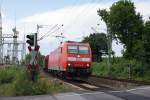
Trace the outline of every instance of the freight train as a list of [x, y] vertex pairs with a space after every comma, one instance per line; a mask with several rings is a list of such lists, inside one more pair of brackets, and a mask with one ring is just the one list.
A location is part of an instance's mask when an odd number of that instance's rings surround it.
[[45, 67], [44, 69], [51, 73], [55, 74], [64, 78], [68, 77], [75, 78], [88, 78], [92, 71], [91, 67], [92, 61], [92, 55], [90, 45], [88, 43], [84, 43], [69, 41], [62, 43], [58, 48], [45, 57]]

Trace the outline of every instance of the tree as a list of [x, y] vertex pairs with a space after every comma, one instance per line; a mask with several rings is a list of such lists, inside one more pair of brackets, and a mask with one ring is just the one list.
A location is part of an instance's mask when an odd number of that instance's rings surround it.
[[124, 46], [125, 48], [124, 57], [131, 58], [135, 56], [134, 53], [136, 51], [132, 51], [134, 50], [134, 46], [136, 46], [137, 41], [142, 39], [143, 27], [143, 21], [141, 15], [138, 13], [136, 13], [134, 3], [129, 0], [121, 0], [115, 3], [110, 7], [110, 11], [106, 11], [106, 9], [100, 9], [98, 10], [98, 14], [106, 24], [107, 26], [107, 28], [110, 34], [112, 35], [113, 39], [119, 39]]
[[[38, 57], [37, 55], [38, 59], [37, 57], [37, 62], [41, 68], [42, 67], [44, 66], [44, 57], [46, 57], [39, 52], [38, 53]], [[31, 59], [31, 55], [29, 54], [27, 54], [25, 58], [26, 62], [26, 64], [29, 64]]]
[[145, 24], [144, 28], [143, 41], [143, 46], [144, 52], [143, 55], [144, 53], [143, 61], [148, 64], [150, 64], [150, 18]]
[[90, 45], [92, 50], [93, 58], [94, 61], [102, 61], [102, 55], [107, 53], [108, 50], [107, 45], [107, 39], [106, 34], [102, 33], [95, 33], [93, 34], [89, 34], [91, 35], [86, 37], [81, 41], [84, 42], [88, 42]]

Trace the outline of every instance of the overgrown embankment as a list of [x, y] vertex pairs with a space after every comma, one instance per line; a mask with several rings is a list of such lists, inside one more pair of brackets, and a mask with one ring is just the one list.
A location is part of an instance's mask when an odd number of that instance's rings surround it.
[[20, 67], [10, 66], [12, 67], [4, 68], [0, 69], [0, 96], [14, 96], [31, 95], [35, 95], [48, 94], [62, 92], [68, 91], [69, 89], [63, 84], [54, 80], [50, 80], [47, 78], [40, 78], [38, 75], [38, 79], [37, 82], [32, 82], [29, 75], [24, 68]]
[[93, 63], [93, 74], [100, 76], [108, 76], [114, 78], [127, 79], [142, 80], [150, 81], [150, 69], [148, 69], [148, 67], [140, 62], [140, 61], [133, 60], [129, 60], [122, 58], [115, 58], [111, 63], [109, 68], [109, 65], [107, 59], [103, 60], [103, 61], [98, 63], [96, 62]]

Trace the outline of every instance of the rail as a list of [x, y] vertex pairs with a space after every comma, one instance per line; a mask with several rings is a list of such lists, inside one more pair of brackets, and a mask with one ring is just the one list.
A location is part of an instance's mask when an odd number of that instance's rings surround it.
[[92, 75], [90, 76], [93, 77], [104, 79], [116, 81], [125, 82], [136, 84], [141, 85], [150, 85], [150, 81], [144, 81], [140, 80], [128, 79], [121, 79], [109, 77], [100, 76]]

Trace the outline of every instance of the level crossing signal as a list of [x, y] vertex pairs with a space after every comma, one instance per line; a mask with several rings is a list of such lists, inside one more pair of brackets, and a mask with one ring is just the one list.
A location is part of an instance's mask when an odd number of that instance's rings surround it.
[[27, 35], [26, 38], [29, 39], [25, 42], [31, 46], [36, 46], [37, 42], [37, 33], [32, 33], [34, 34]]
[[26, 43], [29, 44], [28, 48], [30, 56], [31, 56], [30, 62], [27, 66], [28, 71], [30, 72], [32, 81], [35, 81], [37, 74], [39, 70], [39, 65], [37, 61], [39, 49], [40, 47], [37, 43], [37, 33], [34, 33], [26, 36], [27, 40]]

